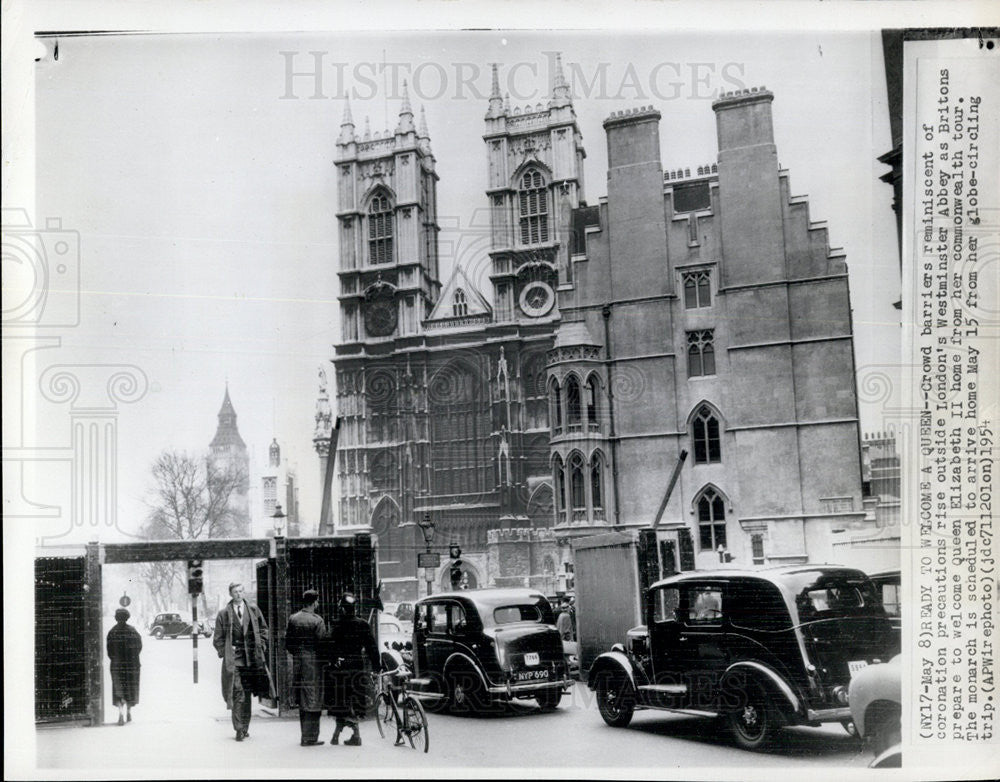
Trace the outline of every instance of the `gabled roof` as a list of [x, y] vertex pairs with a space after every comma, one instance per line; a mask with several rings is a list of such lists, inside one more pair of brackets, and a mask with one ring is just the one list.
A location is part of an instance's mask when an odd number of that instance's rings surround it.
[[[492, 308], [473, 283], [469, 280], [462, 267], [456, 266], [444, 288], [435, 306], [427, 320], [451, 320], [459, 317], [492, 316]], [[455, 292], [460, 289], [464, 292], [467, 307], [465, 316], [455, 316], [454, 311], [454, 302]]]

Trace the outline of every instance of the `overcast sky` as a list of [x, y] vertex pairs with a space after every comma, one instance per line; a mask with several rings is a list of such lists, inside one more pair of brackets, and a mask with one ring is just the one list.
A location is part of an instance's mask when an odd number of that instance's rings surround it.
[[[118, 421], [119, 527], [132, 532], [143, 516], [151, 462], [162, 449], [204, 451], [212, 437], [227, 381], [256, 472], [274, 435], [300, 474], [302, 511], [307, 530], [319, 515], [318, 464], [312, 444], [318, 366], [328, 362], [337, 338], [337, 231], [333, 160], [347, 90], [359, 134], [369, 115], [373, 132], [395, 127], [403, 78], [408, 78], [413, 108], [425, 107], [438, 172], [444, 278], [458, 255], [471, 278], [485, 285], [488, 259], [476, 238], [486, 176], [483, 121], [490, 86], [489, 63], [497, 61], [513, 106], [547, 100], [552, 52], [562, 51], [586, 150], [586, 199], [593, 204], [606, 193], [606, 147], [601, 123], [612, 111], [651, 104], [660, 110], [664, 168], [693, 167], [717, 159], [712, 99], [718, 90], [764, 85], [775, 93], [773, 112], [779, 162], [789, 171], [792, 193], [809, 196], [811, 220], [828, 221], [831, 246], [844, 246], [850, 271], [864, 431], [883, 429], [881, 391], [865, 390], [864, 376], [899, 363], [898, 262], [890, 188], [876, 179], [887, 169], [875, 160], [890, 148], [879, 37], [868, 33], [627, 35], [458, 32], [398, 35], [150, 35], [60, 38], [58, 62], [49, 53], [37, 66], [37, 213], [80, 233], [80, 325], [60, 332], [61, 346], [39, 353], [39, 364], [130, 364], [142, 369], [150, 387], [143, 399], [121, 406]], [[70, 439], [67, 408], [38, 400], [36, 444], [63, 445]], [[68, 476], [55, 468], [32, 479], [47, 486], [67, 486]], [[310, 72], [320, 62], [323, 83], [308, 75], [288, 79], [288, 70]], [[92, 537], [92, 530], [68, 531], [67, 540]], [[63, 535], [65, 523], [55, 524], [38, 534]]]

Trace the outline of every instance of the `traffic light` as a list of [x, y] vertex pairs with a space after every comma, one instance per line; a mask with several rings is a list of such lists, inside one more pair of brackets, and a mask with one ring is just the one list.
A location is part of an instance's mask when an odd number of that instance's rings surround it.
[[188, 580], [188, 591], [190, 595], [195, 596], [200, 595], [203, 590], [203, 561], [199, 559], [188, 560], [187, 566]]
[[462, 562], [460, 558], [462, 553], [461, 549], [457, 542], [452, 542], [449, 546], [449, 555], [452, 560], [450, 568], [450, 581], [452, 590], [459, 590], [461, 583], [463, 574], [462, 569]]

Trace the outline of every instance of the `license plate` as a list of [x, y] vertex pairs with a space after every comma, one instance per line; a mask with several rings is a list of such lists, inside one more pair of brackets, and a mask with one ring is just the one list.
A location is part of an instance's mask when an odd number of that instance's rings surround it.
[[536, 666], [540, 664], [540, 660], [539, 653], [526, 653], [524, 657], [524, 661], [525, 665], [530, 666]]
[[868, 665], [867, 661], [863, 660], [856, 660], [854, 661], [848, 661], [849, 672], [853, 676], [854, 674], [867, 667]]
[[527, 671], [515, 672], [513, 676], [514, 681], [522, 681], [545, 680], [549, 678], [549, 670], [536, 670], [534, 671]]

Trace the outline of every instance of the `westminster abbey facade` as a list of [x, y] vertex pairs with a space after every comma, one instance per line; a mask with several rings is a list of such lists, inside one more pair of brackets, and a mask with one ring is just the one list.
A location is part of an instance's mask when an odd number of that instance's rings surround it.
[[[405, 95], [394, 132], [358, 133], [348, 106], [339, 132], [335, 170], [338, 197], [341, 342], [336, 347], [330, 406], [341, 421], [336, 466], [339, 528], [369, 528], [377, 534], [384, 600], [401, 600], [425, 593], [416, 555], [426, 547], [420, 521], [434, 523], [433, 550], [460, 544], [466, 584], [475, 586], [529, 585], [550, 593], [564, 587], [573, 537], [652, 524], [682, 449], [690, 453], [657, 529], [666, 568], [709, 567], [726, 557], [750, 566], [829, 559], [831, 533], [865, 534], [850, 309], [845, 258], [828, 247], [825, 226], [809, 222], [807, 202], [789, 194], [787, 174], [778, 167], [771, 125], [772, 93], [762, 89], [723, 95], [716, 102], [719, 160], [692, 170], [662, 170], [658, 111], [651, 107], [614, 114], [605, 121], [609, 164], [607, 197], [587, 206], [583, 190], [583, 139], [560, 65], [547, 104], [512, 109], [499, 90], [496, 69], [485, 118], [490, 292], [478, 290], [460, 263], [443, 283], [439, 268], [436, 162], [422, 112], [418, 123]], [[429, 577], [436, 590], [449, 586], [446, 556]], [[331, 417], [319, 414], [316, 443], [322, 458]]]

